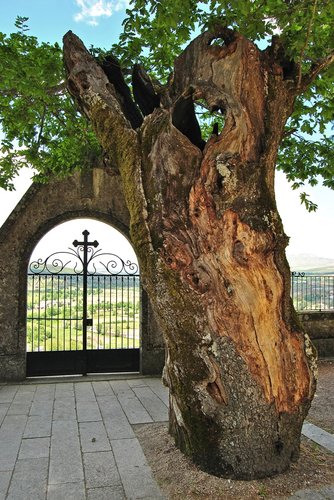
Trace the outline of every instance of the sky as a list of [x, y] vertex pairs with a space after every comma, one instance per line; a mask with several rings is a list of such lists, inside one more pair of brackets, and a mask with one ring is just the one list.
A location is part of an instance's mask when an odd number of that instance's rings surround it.
[[[93, 45], [107, 49], [116, 42], [121, 30], [121, 23], [125, 15], [125, 8], [128, 8], [129, 0], [0, 0], [0, 32], [9, 33], [15, 31], [14, 23], [17, 15], [29, 17], [30, 34], [35, 36], [41, 41], [56, 42], [61, 43], [63, 35], [70, 29], [77, 34], [87, 46]], [[310, 254], [320, 257], [334, 258], [334, 191], [321, 186], [303, 188], [310, 196], [311, 200], [319, 205], [316, 213], [308, 213], [300, 203], [298, 191], [292, 191], [282, 172], [276, 174], [276, 192], [278, 209], [282, 218], [286, 234], [291, 238], [287, 253], [291, 265], [296, 254]], [[0, 188], [0, 226], [5, 220], [30, 185], [30, 173], [25, 169], [16, 181], [16, 192], [6, 192]], [[44, 242], [38, 251], [47, 252], [47, 247], [52, 248], [54, 240], [60, 244], [59, 235], [62, 235], [62, 248], [80, 236], [85, 227], [78, 221], [64, 224], [55, 237], [49, 236], [48, 243]], [[86, 228], [91, 232], [94, 239], [103, 240], [103, 246], [117, 243], [120, 252], [133, 257], [126, 241], [117, 239], [117, 235], [111, 230], [109, 239], [103, 239], [104, 230], [101, 222], [95, 225], [90, 221], [91, 226]]]

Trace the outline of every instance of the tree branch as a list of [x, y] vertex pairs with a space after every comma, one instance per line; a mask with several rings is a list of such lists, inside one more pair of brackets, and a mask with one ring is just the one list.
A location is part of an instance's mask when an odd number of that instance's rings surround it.
[[[66, 81], [64, 81], [59, 84], [45, 89], [46, 94], [51, 95], [56, 95], [64, 93], [67, 91], [66, 86]], [[18, 89], [14, 88], [11, 88], [7, 89], [1, 89], [0, 91], [0, 95], [6, 97], [17, 98], [21, 98], [25, 97], [24, 94], [19, 92]]]
[[113, 86], [116, 92], [116, 96], [118, 101], [121, 105], [124, 114], [131, 124], [134, 129], [139, 128], [143, 122], [143, 118], [135, 103], [133, 102], [130, 90], [124, 79], [123, 72], [118, 60], [113, 55], [109, 54], [103, 60], [100, 64], [109, 81]]
[[38, 152], [41, 142], [42, 136], [45, 120], [46, 113], [47, 109], [47, 107], [48, 106], [44, 105], [43, 112], [41, 119], [41, 123], [38, 138], [36, 144], [36, 153]]
[[301, 93], [305, 91], [307, 87], [311, 84], [320, 73], [326, 69], [332, 64], [334, 63], [334, 50], [324, 58], [320, 59], [314, 63], [312, 65], [309, 72], [302, 77], [301, 84], [298, 89], [298, 92]]
[[[146, 225], [147, 209], [141, 175], [141, 153], [139, 145], [139, 135], [132, 126], [126, 114], [128, 103], [125, 99], [124, 88], [121, 81], [117, 81], [117, 75], [111, 75], [112, 67], [108, 67], [108, 76], [77, 36], [70, 31], [64, 36], [64, 61], [68, 79], [67, 88], [84, 114], [88, 117], [96, 136], [104, 151], [119, 171], [122, 179], [121, 186], [130, 214], [130, 229], [133, 241], [137, 244], [136, 251], [140, 258], [148, 259], [149, 231]], [[113, 81], [120, 87], [116, 89]]]
[[299, 129], [295, 128], [288, 128], [290, 129], [286, 129], [283, 133], [283, 137], [282, 135], [283, 138], [287, 137], [291, 135], [294, 135], [297, 131]]
[[67, 81], [64, 81], [59, 84], [49, 88], [46, 91], [47, 94], [51, 95], [55, 95], [60, 94], [67, 91], [66, 86]]
[[124, 160], [134, 154], [137, 146], [137, 136], [124, 112], [122, 97], [101, 67], [76, 35], [69, 31], [64, 37], [64, 61], [67, 74], [67, 88], [76, 101], [79, 107], [91, 122], [98, 138], [102, 146], [120, 167]]
[[299, 89], [302, 79], [302, 62], [304, 55], [310, 36], [313, 22], [314, 22], [315, 14], [316, 12], [317, 0], [314, 0], [313, 5], [311, 17], [309, 21], [307, 31], [306, 38], [299, 57], [299, 66], [298, 79], [297, 88]]
[[155, 109], [159, 107], [160, 103], [160, 98], [157, 94], [152, 83], [151, 79], [142, 66], [138, 64], [135, 64], [132, 72], [132, 76], [133, 92], [135, 101], [139, 107], [144, 116], [147, 116], [152, 113]]

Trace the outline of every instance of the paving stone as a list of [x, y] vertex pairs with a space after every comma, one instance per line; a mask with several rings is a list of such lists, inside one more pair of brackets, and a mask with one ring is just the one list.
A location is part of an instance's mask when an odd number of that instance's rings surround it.
[[320, 491], [308, 489], [303, 489], [305, 490], [300, 490], [290, 497], [289, 496], [290, 500], [325, 500], [326, 497], [323, 496]]
[[21, 442], [21, 437], [13, 438], [7, 436], [3, 438], [0, 437], [1, 448], [0, 459], [0, 471], [10, 471], [14, 469], [18, 453], [20, 448]]
[[110, 450], [105, 452], [87, 453], [83, 453], [83, 458], [86, 482], [87, 488], [95, 488], [109, 486], [113, 488], [121, 488], [122, 484], [120, 478], [116, 465], [113, 453]]
[[111, 487], [93, 488], [87, 490], [87, 500], [128, 500], [126, 497], [122, 485], [117, 487]]
[[[28, 402], [21, 402], [23, 403], [16, 402], [12, 402], [9, 409], [8, 410], [7, 415], [24, 415], [28, 416], [29, 414], [32, 403], [31, 401], [26, 401]], [[17, 401], [19, 400], [14, 400]]]
[[8, 404], [10, 403], [0, 403], [0, 425], [1, 427], [2, 422], [6, 415], [10, 405]]
[[12, 473], [11, 471], [2, 471], [4, 472], [0, 472], [0, 500], [4, 500], [6, 495], [7, 489], [8, 489]]
[[147, 387], [133, 387], [133, 390], [137, 397], [150, 415], [155, 422], [168, 421], [168, 408], [163, 402], [150, 388], [146, 386]]
[[146, 379], [146, 383], [159, 398], [165, 403], [168, 408], [169, 405], [169, 392], [168, 388], [163, 385], [161, 378], [148, 378], [150, 379]]
[[92, 382], [92, 386], [94, 391], [95, 397], [100, 396], [107, 396], [112, 395], [114, 394], [108, 381], [100, 381], [96, 382]]
[[109, 439], [118, 439], [135, 437], [134, 432], [121, 406], [116, 398], [103, 397], [98, 399], [98, 403], [100, 407], [103, 418], [104, 423]]
[[51, 442], [52, 448], [51, 453], [61, 453], [63, 449], [70, 447], [80, 449], [79, 433], [78, 424], [76, 421], [59, 421], [53, 422], [52, 431]]
[[24, 383], [20, 384], [19, 383], [19, 387], [18, 391], [22, 393], [35, 393], [37, 388], [38, 384], [34, 383]]
[[118, 467], [124, 469], [129, 468], [146, 466], [147, 464], [146, 458], [143, 452], [139, 442], [137, 438], [133, 438], [129, 439], [124, 439], [114, 440], [112, 443], [112, 449], [113, 449], [116, 461]]
[[103, 418], [109, 415], [112, 415], [114, 406], [115, 405], [121, 408], [117, 399], [115, 395], [104, 395], [102, 396], [97, 396], [97, 402], [101, 413], [103, 417]]
[[11, 403], [13, 400], [19, 387], [18, 385], [7, 385], [9, 386], [5, 386], [1, 387], [0, 392], [0, 402], [3, 403]]
[[133, 379], [130, 379], [126, 381], [130, 388], [139, 387], [147, 387], [147, 379], [137, 378]]
[[8, 492], [7, 500], [28, 500], [26, 499], [42, 500], [46, 500], [48, 465], [48, 458], [39, 458], [35, 459], [19, 460], [17, 461], [13, 475]]
[[154, 421], [141, 403], [135, 395], [127, 394], [120, 394], [118, 398], [123, 410], [127, 417], [130, 423], [130, 424], [149, 423]]
[[36, 384], [20, 384], [18, 389], [17, 394], [25, 395], [30, 394], [34, 394], [36, 391], [38, 385]]
[[68, 420], [70, 419], [77, 420], [75, 400], [74, 397], [70, 397], [62, 399], [56, 399], [54, 403], [53, 420]]
[[[86, 497], [84, 483], [83, 481], [79, 482], [72, 483], [54, 484], [49, 484], [47, 492], [47, 500], [86, 500]], [[109, 500], [113, 499], [109, 496]]]
[[107, 451], [111, 450], [110, 442], [109, 441], [103, 422], [84, 422], [79, 424], [79, 429], [81, 444], [81, 448], [83, 452], [92, 452]]
[[1, 445], [0, 462], [0, 471], [8, 471], [13, 470], [20, 446], [23, 433], [27, 421], [27, 417], [22, 415], [15, 415], [9, 416], [7, 415], [4, 419], [0, 431], [0, 441]]
[[24, 415], [7, 415], [4, 419], [1, 426], [0, 431], [0, 436], [14, 436], [12, 437], [22, 436], [28, 419], [28, 417]]
[[82, 382], [75, 384], [74, 389], [75, 387], [75, 396], [77, 401], [94, 401], [96, 400], [94, 391], [91, 382]]
[[307, 437], [330, 451], [334, 454], [334, 436], [326, 431], [308, 422], [304, 422], [302, 429], [302, 433]]
[[13, 443], [10, 448], [7, 443], [2, 441], [1, 445], [0, 468], [0, 472], [12, 471], [14, 469], [18, 453], [20, 446], [20, 442], [16, 443], [15, 444], [15, 450]]
[[36, 391], [34, 397], [34, 401], [38, 402], [42, 402], [53, 401], [55, 397], [56, 384], [42, 384], [37, 386]]
[[110, 380], [109, 383], [113, 391], [118, 398], [118, 395], [124, 392], [128, 392], [130, 389], [130, 385], [129, 387], [128, 381], [122, 380]]
[[127, 498], [136, 499], [150, 499], [155, 500], [164, 498], [157, 484], [152, 475], [151, 469], [147, 464], [145, 456], [137, 439], [125, 439], [112, 441], [112, 446], [116, 462], [125, 492]]
[[18, 458], [21, 459], [38, 458], [49, 457], [50, 449], [50, 438], [34, 438], [32, 439], [24, 439], [22, 440]]
[[71, 420], [56, 420], [52, 422], [52, 438], [57, 442], [65, 441], [69, 439], [73, 436], [76, 437], [79, 435], [78, 424], [76, 420], [69, 419]]
[[26, 427], [24, 433], [24, 438], [46, 437], [51, 435], [51, 423], [52, 425], [51, 415], [46, 417], [44, 416], [29, 416], [28, 418]]
[[55, 393], [55, 399], [65, 398], [72, 397], [74, 398], [74, 384], [72, 383], [58, 383], [56, 384]]
[[123, 439], [132, 438], [136, 436], [131, 426], [125, 416], [122, 420], [115, 418], [107, 417], [104, 419], [104, 423], [107, 433], [110, 440], [119, 439]]
[[78, 426], [76, 421], [57, 421], [53, 423], [52, 429], [49, 478], [49, 484], [65, 483], [70, 482], [76, 482], [84, 480], [80, 444], [78, 433]]
[[102, 417], [97, 403], [96, 400], [92, 401], [93, 400], [89, 400], [85, 401], [77, 401], [77, 417], [79, 422], [83, 422], [96, 421], [102, 420]]
[[327, 500], [331, 500], [334, 499], [334, 485], [328, 485], [330, 486], [326, 486], [320, 490], [323, 495], [324, 495]]
[[38, 400], [34, 399], [31, 406], [29, 415], [32, 416], [52, 416], [54, 403], [53, 399], [47, 400]]
[[68, 483], [82, 481], [84, 478], [83, 473], [82, 460], [80, 451], [77, 447], [73, 447], [73, 443], [68, 443], [67, 447], [62, 446], [58, 453], [52, 452], [52, 444], [51, 447], [51, 451], [49, 471], [49, 484]]
[[151, 417], [134, 393], [127, 383], [121, 383], [122, 381], [111, 381], [110, 384], [114, 391], [117, 395], [118, 400], [122, 407], [130, 423], [131, 424], [148, 423], [153, 421]]
[[21, 403], [25, 403], [32, 402], [34, 397], [35, 389], [33, 390], [21, 390], [21, 388], [17, 391], [15, 396], [13, 400], [13, 403], [19, 402]]

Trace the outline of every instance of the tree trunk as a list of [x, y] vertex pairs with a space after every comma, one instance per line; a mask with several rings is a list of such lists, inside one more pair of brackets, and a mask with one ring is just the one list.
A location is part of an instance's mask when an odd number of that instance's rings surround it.
[[[112, 162], [119, 168], [130, 213], [132, 241], [139, 259], [143, 280], [164, 332], [167, 352], [165, 374], [170, 391], [170, 414], [169, 427], [178, 447], [203, 469], [216, 475], [247, 479], [263, 477], [284, 471], [298, 457], [302, 423], [308, 411], [315, 389], [315, 356], [313, 348], [299, 323], [290, 299], [290, 271], [285, 256], [287, 241], [276, 206], [274, 192], [274, 173], [277, 151], [286, 121], [292, 111], [296, 92], [296, 67], [286, 59], [277, 42], [263, 52], [239, 34], [223, 28], [214, 33], [205, 33], [193, 41], [175, 62], [174, 72], [167, 85], [156, 90], [140, 67], [135, 68], [133, 93], [145, 117], [140, 116], [122, 79], [118, 65], [101, 68], [88, 53], [78, 38], [70, 32], [64, 38], [65, 63], [68, 74], [68, 88], [92, 123], [97, 136]], [[194, 111], [194, 100], [200, 100], [213, 111], [219, 111], [225, 115], [225, 125], [220, 133], [215, 132], [205, 144], [201, 137]]]

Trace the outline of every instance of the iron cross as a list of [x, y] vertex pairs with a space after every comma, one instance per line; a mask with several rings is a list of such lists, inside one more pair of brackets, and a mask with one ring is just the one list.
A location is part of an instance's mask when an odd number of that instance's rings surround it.
[[84, 232], [83, 230], [84, 241], [82, 242], [77, 241], [79, 240], [74, 240], [72, 244], [76, 247], [80, 245], [83, 245], [84, 249], [84, 253], [88, 246], [92, 246], [96, 247], [100, 244], [96, 241], [98, 240], [94, 240], [93, 242], [89, 242], [88, 239], [88, 235], [90, 234], [87, 229]]
[[[73, 241], [73, 246], [76, 247], [82, 245], [83, 249], [83, 261], [82, 259], [83, 267], [83, 351], [85, 352], [87, 349], [87, 327], [93, 325], [93, 318], [88, 318], [87, 301], [87, 286], [88, 264], [89, 264], [88, 257], [88, 247], [91, 246], [96, 247], [100, 244], [95, 240], [93, 242], [89, 242], [88, 239], [89, 232], [86, 230], [83, 231], [84, 241], [80, 243], [77, 239]], [[87, 375], [87, 357], [85, 356], [83, 371], [83, 375]]]

